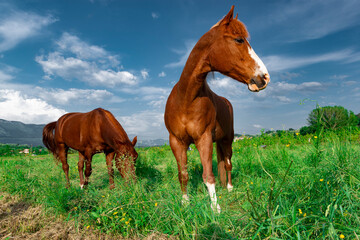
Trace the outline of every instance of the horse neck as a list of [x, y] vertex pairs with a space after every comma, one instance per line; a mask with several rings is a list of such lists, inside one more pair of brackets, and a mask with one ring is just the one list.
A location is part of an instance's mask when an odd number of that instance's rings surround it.
[[206, 78], [207, 74], [211, 71], [211, 68], [207, 57], [208, 53], [207, 50], [207, 46], [199, 41], [195, 46], [189, 56], [182, 73], [179, 81], [177, 84], [179, 91], [178, 90], [179, 95], [179, 99], [184, 102], [190, 104], [199, 94], [201, 90], [206, 82]]

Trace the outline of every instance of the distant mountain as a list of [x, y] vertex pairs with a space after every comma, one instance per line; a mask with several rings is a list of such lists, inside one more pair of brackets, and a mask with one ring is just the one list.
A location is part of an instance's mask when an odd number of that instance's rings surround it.
[[[163, 146], [164, 144], [168, 144], [168, 140], [162, 139], [156, 139], [152, 140], [138, 140], [137, 145], [136, 143], [136, 147], [144, 147], [159, 146]], [[131, 137], [130, 139], [132, 139]]]
[[[5, 144], [14, 144], [34, 146], [43, 146], [42, 139], [42, 132], [45, 125], [43, 124], [25, 124], [21, 122], [17, 121], [9, 121], [0, 119], [0, 143]], [[138, 139], [136, 146], [137, 147], [162, 146], [169, 141], [162, 139], [148, 140], [144, 140]]]
[[45, 125], [41, 124], [42, 125], [32, 124], [25, 124], [21, 122], [15, 121], [9, 121], [0, 119], [0, 143], [7, 144], [14, 144], [38, 146], [44, 145], [42, 143], [42, 130]]

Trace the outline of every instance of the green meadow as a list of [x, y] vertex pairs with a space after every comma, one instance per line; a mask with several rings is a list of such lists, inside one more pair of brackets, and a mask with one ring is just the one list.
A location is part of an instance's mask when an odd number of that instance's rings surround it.
[[[190, 200], [189, 204], [182, 204], [180, 186], [178, 181], [176, 161], [168, 144], [160, 147], [137, 148], [139, 155], [136, 165], [137, 182], [125, 183], [116, 169], [114, 190], [110, 190], [104, 154], [96, 154], [93, 160], [93, 172], [90, 178], [90, 185], [85, 189], [80, 189], [77, 165], [78, 155], [72, 152], [69, 156], [71, 187], [67, 189], [61, 164], [57, 164], [52, 155], [44, 152], [40, 155], [20, 155], [15, 152], [0, 155], [0, 192], [11, 196], [15, 196], [22, 201], [32, 206], [41, 206], [43, 218], [56, 219], [70, 223], [86, 237], [87, 232], [102, 234], [111, 238], [133, 238], [140, 239], [155, 235], [163, 238], [182, 239], [359, 239], [360, 231], [360, 130], [356, 128], [335, 132], [321, 132], [303, 136], [295, 132], [285, 131], [248, 137], [233, 143], [232, 171], [234, 190], [230, 192], [221, 188], [218, 177], [216, 188], [219, 203], [223, 211], [219, 214], [212, 212], [206, 187], [202, 181], [202, 167], [196, 147], [192, 145], [188, 152], [189, 192]], [[17, 234], [37, 230], [24, 227], [16, 229]], [[217, 176], [217, 161], [214, 147], [213, 170]]]

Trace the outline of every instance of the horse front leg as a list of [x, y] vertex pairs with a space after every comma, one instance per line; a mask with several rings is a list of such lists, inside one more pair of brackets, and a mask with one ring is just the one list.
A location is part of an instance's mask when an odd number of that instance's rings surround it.
[[207, 187], [208, 191], [211, 201], [211, 207], [214, 212], [217, 211], [219, 214], [221, 211], [220, 205], [217, 202], [217, 198], [215, 188], [215, 178], [212, 169], [212, 158], [213, 148], [212, 135], [210, 131], [209, 132], [205, 132], [195, 143], [200, 155], [201, 162], [203, 166], [203, 173], [202, 177], [204, 182]]
[[79, 156], [78, 169], [80, 180], [80, 186], [82, 190], [84, 187], [84, 173], [83, 175], [84, 166], [85, 156], [81, 153], [79, 151]]
[[113, 161], [115, 153], [116, 152], [109, 152], [111, 153], [106, 153], [106, 164], [108, 169], [109, 179], [109, 184], [110, 189], [114, 189], [115, 188], [114, 181], [114, 176]]
[[189, 177], [188, 178], [187, 165], [187, 154], [186, 152], [188, 148], [189, 144], [185, 144], [177, 139], [178, 138], [170, 134], [169, 139], [170, 146], [175, 157], [177, 162], [178, 170], [178, 176], [181, 188], [182, 194], [182, 198], [183, 198], [182, 202], [185, 203], [189, 201], [189, 198], [187, 192], [187, 185]]

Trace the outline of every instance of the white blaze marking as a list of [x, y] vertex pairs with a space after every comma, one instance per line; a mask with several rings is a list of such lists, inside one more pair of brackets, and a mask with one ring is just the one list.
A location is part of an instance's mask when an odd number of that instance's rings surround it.
[[208, 190], [211, 200], [212, 204], [211, 205], [212, 210], [215, 211], [215, 208], [219, 214], [221, 212], [221, 208], [220, 207], [217, 203], [217, 200], [215, 188], [215, 184], [211, 184], [206, 182], [206, 187], [207, 185]]
[[250, 55], [253, 59], [257, 65], [254, 76], [262, 75], [260, 76], [262, 76], [267, 73], [268, 75], [268, 71], [266, 67], [262, 61], [257, 55], [254, 50], [253, 50], [250, 46], [248, 50]]

